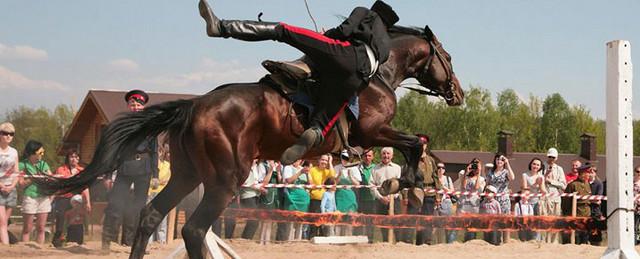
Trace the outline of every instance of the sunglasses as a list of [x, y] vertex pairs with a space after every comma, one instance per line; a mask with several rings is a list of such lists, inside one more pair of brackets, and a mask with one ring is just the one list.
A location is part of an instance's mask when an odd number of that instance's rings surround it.
[[15, 132], [12, 132], [0, 131], [0, 135], [7, 136], [11, 136], [11, 137], [15, 136]]
[[445, 169], [445, 167], [437, 167], [437, 169]]

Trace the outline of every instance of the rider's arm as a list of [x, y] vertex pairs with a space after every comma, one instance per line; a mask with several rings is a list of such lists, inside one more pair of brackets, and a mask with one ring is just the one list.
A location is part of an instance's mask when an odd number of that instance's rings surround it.
[[358, 27], [362, 20], [371, 12], [369, 9], [362, 7], [356, 7], [349, 16], [346, 20], [344, 20], [342, 24], [337, 27], [333, 29], [328, 30], [325, 35], [331, 38], [341, 40], [347, 40]]

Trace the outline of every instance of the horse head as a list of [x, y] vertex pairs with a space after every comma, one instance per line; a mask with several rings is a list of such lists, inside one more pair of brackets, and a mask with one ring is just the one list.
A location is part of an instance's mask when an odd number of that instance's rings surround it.
[[427, 25], [424, 29], [420, 29], [395, 26], [390, 29], [390, 33], [394, 42], [393, 49], [394, 55], [408, 65], [404, 76], [415, 78], [423, 86], [431, 91], [425, 94], [443, 97], [449, 106], [457, 106], [462, 104], [464, 100], [464, 93], [460, 85], [460, 83], [453, 70], [450, 54], [445, 50], [435, 35]]

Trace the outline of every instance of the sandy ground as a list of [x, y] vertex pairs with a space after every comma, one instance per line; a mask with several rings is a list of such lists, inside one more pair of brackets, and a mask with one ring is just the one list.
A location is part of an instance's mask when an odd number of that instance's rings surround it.
[[[242, 258], [259, 258], [263, 259], [336, 258], [344, 259], [359, 258], [392, 258], [396, 259], [411, 258], [490, 258], [494, 259], [505, 258], [531, 259], [550, 258], [578, 258], [582, 259], [595, 258], [602, 256], [606, 248], [586, 245], [562, 245], [540, 244], [533, 242], [520, 242], [515, 240], [500, 246], [493, 246], [481, 240], [474, 240], [466, 243], [442, 244], [430, 246], [417, 246], [401, 243], [392, 245], [384, 243], [349, 245], [315, 245], [308, 242], [293, 242], [278, 244], [261, 245], [254, 241], [235, 239], [226, 241]], [[83, 246], [69, 245], [61, 249], [54, 248], [50, 245], [38, 245], [32, 242], [6, 246], [0, 245], [0, 258], [46, 258], [57, 259], [94, 258], [128, 258], [130, 248], [117, 245], [112, 245], [111, 253], [105, 254], [100, 251], [100, 241], [90, 241]], [[144, 258], [165, 258], [183, 243], [177, 239], [172, 245], [165, 245], [151, 244], [147, 249], [149, 253]], [[635, 249], [640, 252], [640, 246]]]

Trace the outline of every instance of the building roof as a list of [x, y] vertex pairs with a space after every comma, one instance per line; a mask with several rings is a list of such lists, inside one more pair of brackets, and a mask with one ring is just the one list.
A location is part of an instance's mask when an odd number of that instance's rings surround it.
[[[127, 91], [94, 90], [90, 90], [84, 100], [80, 108], [76, 114], [69, 129], [66, 133], [63, 139], [63, 146], [68, 143], [79, 143], [85, 131], [93, 119], [98, 115], [106, 124], [112, 121], [120, 114], [128, 111], [124, 97]], [[158, 93], [148, 92], [149, 98], [147, 105], [152, 105], [168, 101], [183, 99], [189, 99], [197, 96], [196, 95], [167, 93]]]

